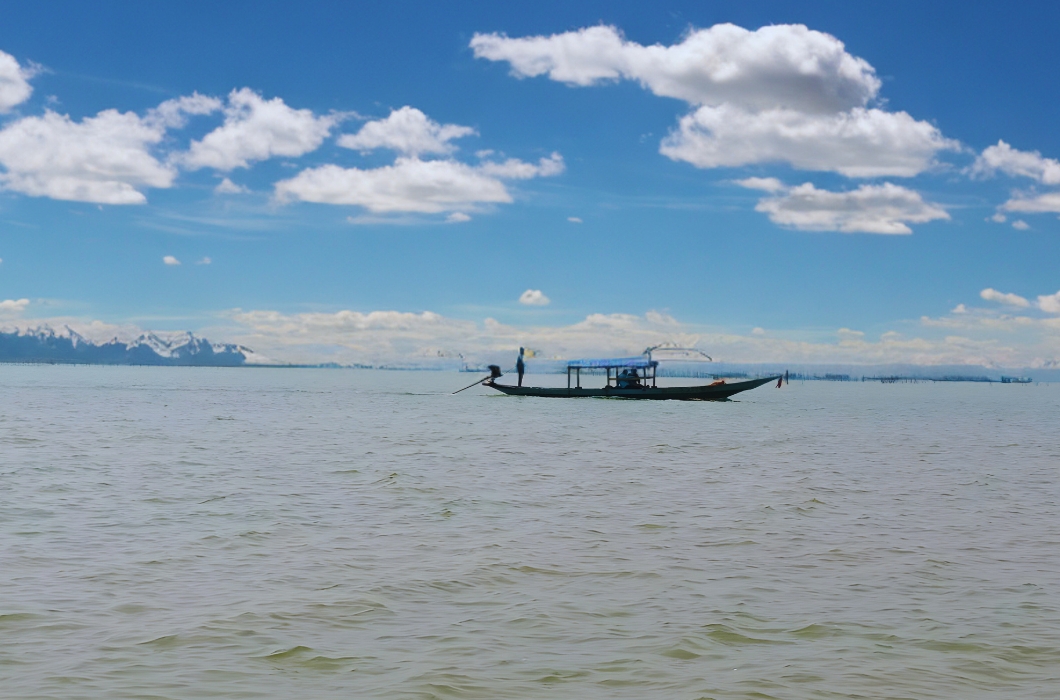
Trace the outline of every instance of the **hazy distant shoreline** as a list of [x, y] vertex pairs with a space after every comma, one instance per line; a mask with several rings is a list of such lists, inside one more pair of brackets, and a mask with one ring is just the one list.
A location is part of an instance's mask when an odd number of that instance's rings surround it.
[[[818, 365], [770, 363], [719, 363], [689, 368], [674, 362], [672, 367], [660, 368], [658, 377], [705, 379], [719, 377], [749, 377], [788, 373], [790, 381], [863, 382], [867, 381], [900, 382], [1037, 383], [1060, 383], [1060, 370], [1033, 368], [991, 368], [980, 366], [948, 365]], [[0, 357], [0, 365], [23, 366], [138, 367], [205, 368], [222, 369], [318, 369], [414, 372], [445, 372], [476, 374], [481, 370], [464, 368], [453, 364], [437, 364], [293, 363], [219, 363], [107, 361], [86, 361], [77, 359], [23, 358]], [[565, 361], [552, 360], [546, 363], [534, 363], [527, 367], [527, 375], [551, 375], [564, 374]], [[583, 371], [583, 376], [590, 375], [589, 371]]]

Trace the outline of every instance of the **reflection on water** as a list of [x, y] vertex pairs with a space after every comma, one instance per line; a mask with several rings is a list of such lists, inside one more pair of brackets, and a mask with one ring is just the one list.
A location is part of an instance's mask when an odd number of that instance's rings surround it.
[[1060, 386], [793, 384], [779, 391], [765, 386], [726, 404], [525, 399], [472, 390], [451, 397], [466, 375], [359, 371], [5, 366], [0, 378], [0, 697], [613, 698], [1054, 698], [1060, 685], [1060, 442], [1056, 437]]

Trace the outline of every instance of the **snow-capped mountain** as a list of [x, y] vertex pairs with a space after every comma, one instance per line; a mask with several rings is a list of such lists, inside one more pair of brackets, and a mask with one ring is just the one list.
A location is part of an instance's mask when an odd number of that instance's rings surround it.
[[224, 366], [239, 366], [258, 363], [253, 351], [245, 347], [233, 344], [212, 343], [189, 332], [136, 332], [132, 330], [115, 334], [112, 327], [107, 329], [111, 334], [110, 339], [88, 339], [86, 331], [79, 332], [66, 324], [57, 328], [45, 324], [32, 327], [10, 327], [0, 329], [0, 362], [32, 362], [135, 365]]

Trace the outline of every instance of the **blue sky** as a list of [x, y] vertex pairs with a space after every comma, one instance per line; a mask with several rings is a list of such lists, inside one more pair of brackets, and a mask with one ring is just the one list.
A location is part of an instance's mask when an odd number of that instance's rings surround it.
[[494, 3], [204, 3], [5, 6], [0, 34], [0, 321], [4, 326], [96, 322], [97, 335], [119, 328], [190, 329], [217, 340], [239, 340], [275, 359], [344, 361], [444, 354], [489, 355], [526, 342], [549, 355], [638, 350], [637, 344], [668, 340], [695, 343], [729, 360], [974, 362], [1052, 367], [1060, 356], [1060, 168], [1059, 97], [1054, 76], [1060, 57], [1060, 10], [1050, 3], [969, 6], [965, 3], [536, 3], [521, 10]]

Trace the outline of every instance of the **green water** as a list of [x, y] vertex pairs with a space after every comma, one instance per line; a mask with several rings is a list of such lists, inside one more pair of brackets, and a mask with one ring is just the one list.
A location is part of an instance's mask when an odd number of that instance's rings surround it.
[[7, 698], [1022, 698], [1056, 698], [1060, 676], [1060, 386], [794, 383], [780, 390], [765, 386], [725, 404], [514, 398], [476, 389], [450, 396], [470, 379], [458, 374], [354, 371], [1, 366], [0, 411], [0, 696]]

